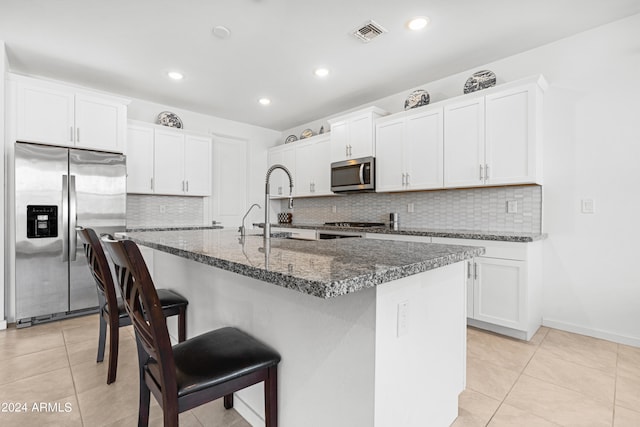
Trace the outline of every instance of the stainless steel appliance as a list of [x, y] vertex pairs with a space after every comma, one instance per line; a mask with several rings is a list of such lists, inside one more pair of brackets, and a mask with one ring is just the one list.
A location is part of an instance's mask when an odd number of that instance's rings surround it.
[[363, 158], [353, 159], [331, 163], [331, 190], [336, 193], [341, 192], [370, 192], [375, 191], [375, 161], [374, 157], [367, 157]]
[[95, 283], [89, 272], [81, 243], [77, 237], [75, 226], [93, 227], [97, 233], [111, 233], [125, 230], [126, 220], [126, 167], [125, 156], [118, 154], [17, 142], [15, 149], [15, 198], [16, 232], [15, 255], [16, 305], [16, 322], [19, 327], [96, 310], [98, 305]]

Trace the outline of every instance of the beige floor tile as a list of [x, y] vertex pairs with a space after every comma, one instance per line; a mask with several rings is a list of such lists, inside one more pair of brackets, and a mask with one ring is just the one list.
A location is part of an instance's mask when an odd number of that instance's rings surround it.
[[500, 401], [471, 390], [467, 389], [460, 394], [459, 401], [459, 414], [452, 426], [453, 427], [482, 427], [486, 426], [488, 422], [494, 414], [500, 404]]
[[550, 383], [570, 389], [607, 403], [613, 403], [614, 399], [615, 385], [615, 376], [614, 374], [563, 360], [553, 355], [553, 353], [540, 349], [534, 356], [524, 371], [525, 374]]
[[486, 361], [474, 358], [469, 356], [467, 359], [467, 388], [498, 400], [502, 401], [516, 381], [520, 373], [517, 371], [510, 370]]
[[42, 334], [35, 334], [31, 332], [27, 328], [15, 331], [3, 339], [0, 346], [0, 361], [12, 358], [19, 356], [60, 347], [64, 347], [64, 339], [61, 331], [57, 330], [50, 333]]
[[559, 425], [550, 421], [506, 404], [502, 404], [488, 425], [488, 427], [512, 427], [516, 426], [537, 427], [559, 427]]
[[618, 370], [623, 372], [629, 374], [640, 376], [640, 348], [623, 345], [618, 345]]
[[531, 339], [529, 342], [532, 345], [539, 346], [544, 339], [547, 335], [550, 330], [550, 328], [542, 326], [541, 326]]
[[99, 324], [96, 318], [96, 321], [94, 325], [77, 326], [68, 328], [64, 328], [62, 331], [64, 338], [65, 342], [67, 345], [76, 343], [84, 341], [92, 341], [96, 342], [99, 335]]
[[[98, 335], [97, 333], [93, 340], [88, 340], [75, 343], [68, 345], [69, 360], [71, 365], [75, 365], [89, 362], [91, 361], [96, 362], [97, 358], [98, 340]], [[128, 332], [120, 330], [119, 339], [119, 354], [123, 351], [135, 351], [135, 342]], [[106, 336], [104, 360], [106, 363], [109, 352], [109, 331]]]
[[[73, 379], [77, 392], [81, 393], [100, 386], [108, 386], [106, 383], [107, 379], [108, 363], [106, 357], [103, 363], [96, 363], [95, 360], [84, 363], [72, 365], [71, 368]], [[139, 375], [137, 356], [131, 351], [126, 351], [126, 348], [120, 348], [125, 351], [119, 351], [118, 363], [116, 375], [116, 381], [111, 385], [116, 384], [122, 379], [133, 377], [137, 379]], [[138, 387], [136, 382], [136, 393]]]
[[533, 345], [527, 342], [484, 332], [477, 332], [468, 334], [467, 343], [467, 354], [476, 359], [492, 362], [496, 365], [515, 371], [521, 372], [533, 355], [537, 348], [537, 345]]
[[617, 357], [617, 344], [603, 340], [553, 329], [550, 330], [540, 346], [540, 350], [544, 350], [563, 360], [613, 373], [615, 373]]
[[27, 413], [0, 413], [0, 424], [4, 427], [51, 426], [78, 427], [82, 427], [82, 422], [75, 395], [56, 400], [47, 400], [33, 403], [27, 406]]
[[62, 329], [79, 327], [80, 326], [88, 326], [93, 327], [99, 323], [98, 314], [89, 314], [91, 315], [80, 316], [60, 321], [60, 326]]
[[640, 411], [640, 375], [637, 376], [632, 374], [628, 374], [622, 371], [619, 371], [616, 382], [616, 388], [615, 403], [617, 406], [621, 406], [631, 410]]
[[8, 383], [0, 387], [0, 402], [28, 402], [26, 403], [56, 401], [65, 397], [74, 395], [75, 391], [71, 377], [70, 368], [66, 367], [61, 369], [33, 376]]
[[223, 405], [223, 399], [218, 399], [190, 410], [204, 427], [232, 426], [235, 427], [252, 427], [234, 409], [226, 410]]
[[640, 412], [633, 411], [623, 407], [615, 406], [614, 422], [613, 427], [636, 427], [640, 426]]
[[610, 427], [613, 419], [613, 406], [568, 389], [533, 378], [523, 374], [518, 380], [504, 402], [509, 405], [529, 413], [567, 427], [574, 426]]
[[66, 350], [64, 347], [57, 347], [49, 350], [45, 350], [20, 356], [5, 360], [0, 363], [0, 385], [12, 382], [20, 379], [29, 377], [60, 369], [69, 366]]

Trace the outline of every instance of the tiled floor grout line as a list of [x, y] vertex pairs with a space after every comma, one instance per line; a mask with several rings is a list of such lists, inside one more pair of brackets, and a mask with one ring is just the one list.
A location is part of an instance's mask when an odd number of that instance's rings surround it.
[[64, 328], [61, 328], [60, 332], [61, 332], [65, 346], [67, 358], [69, 365], [69, 371], [71, 375], [72, 385], [73, 383], [75, 397], [78, 407], [78, 411], [80, 415], [80, 421], [82, 426], [84, 426], [84, 421], [81, 408], [80, 401], [77, 389], [76, 382], [71, 363], [69, 352], [69, 347], [65, 338], [64, 332]]

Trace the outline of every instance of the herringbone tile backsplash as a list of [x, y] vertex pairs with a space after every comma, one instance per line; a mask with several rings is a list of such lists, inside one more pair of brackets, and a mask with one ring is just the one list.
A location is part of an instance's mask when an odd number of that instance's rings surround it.
[[164, 196], [127, 194], [127, 228], [142, 227], [167, 226], [189, 226], [202, 225], [204, 220], [203, 216], [204, 208], [204, 198], [198, 197]]
[[[388, 222], [390, 212], [399, 212], [400, 224], [404, 227], [411, 227], [437, 229], [458, 229], [484, 231], [529, 232], [535, 233], [541, 232], [542, 188], [538, 186], [511, 186], [505, 187], [397, 193], [364, 193], [312, 198], [294, 199], [293, 224], [316, 224], [331, 221], [357, 221]], [[507, 201], [517, 201], [517, 213], [507, 213]], [[281, 211], [286, 212], [286, 202], [282, 202]], [[413, 203], [413, 212], [408, 212], [409, 203]]]

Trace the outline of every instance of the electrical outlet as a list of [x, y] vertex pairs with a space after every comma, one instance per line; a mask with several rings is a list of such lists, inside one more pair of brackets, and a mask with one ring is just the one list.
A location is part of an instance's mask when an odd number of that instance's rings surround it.
[[160, 205], [160, 208], [159, 209], [161, 214], [167, 213], [166, 212], [166, 205]]
[[334, 205], [332, 207], [332, 213], [336, 213], [337, 211], [337, 207], [338, 206]]
[[407, 212], [409, 213], [413, 213], [414, 211], [414, 203], [408, 203], [407, 206]]
[[404, 301], [399, 303], [398, 302], [397, 311], [397, 336], [398, 338], [407, 334], [408, 333], [409, 313], [409, 301]]
[[595, 203], [593, 199], [582, 199], [581, 202], [581, 212], [584, 214], [594, 214], [595, 212]]
[[518, 211], [518, 203], [516, 200], [506, 201], [506, 213], [517, 213]]

